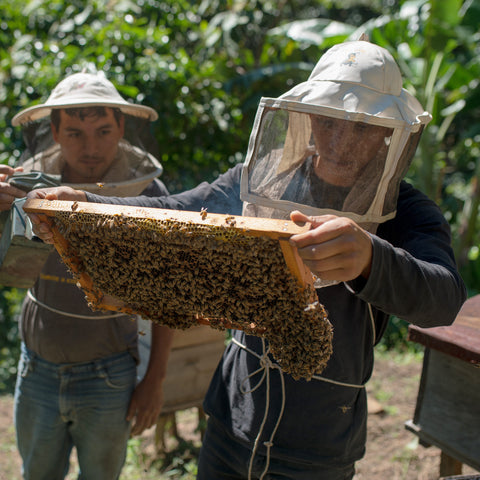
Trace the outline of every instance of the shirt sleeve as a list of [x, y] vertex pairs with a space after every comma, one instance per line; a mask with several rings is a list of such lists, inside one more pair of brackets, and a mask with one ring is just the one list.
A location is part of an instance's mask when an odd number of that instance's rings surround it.
[[169, 195], [168, 189], [166, 187], [163, 182], [158, 179], [154, 179], [141, 193], [142, 196], [154, 197], [155, 196], [164, 196]]
[[363, 284], [351, 284], [359, 297], [384, 313], [396, 316], [421, 327], [430, 327], [448, 325], [452, 323], [466, 298], [466, 288], [457, 269], [451, 244], [450, 228], [437, 205], [420, 192], [403, 181], [399, 198], [396, 217], [379, 227], [376, 235], [372, 235], [373, 249], [372, 269], [368, 280]]
[[88, 202], [138, 206], [142, 207], [194, 211], [200, 211], [203, 207], [210, 213], [219, 213], [235, 215], [240, 215], [242, 210], [242, 203], [240, 199], [240, 181], [242, 164], [238, 164], [217, 178], [214, 182], [210, 183], [204, 182], [192, 189], [175, 195], [149, 197], [144, 195], [136, 197], [107, 197], [86, 193]]

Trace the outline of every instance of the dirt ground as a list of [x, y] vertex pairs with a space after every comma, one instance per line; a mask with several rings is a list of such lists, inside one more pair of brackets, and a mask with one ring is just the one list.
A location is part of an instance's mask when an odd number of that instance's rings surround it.
[[[415, 435], [405, 429], [404, 423], [413, 417], [421, 370], [421, 362], [411, 357], [387, 355], [378, 355], [373, 376], [367, 388], [372, 409], [369, 418], [367, 449], [366, 456], [357, 465], [356, 480], [439, 480], [440, 452], [436, 447], [425, 448], [419, 445]], [[12, 396], [2, 396], [0, 400], [0, 480], [20, 480], [20, 461], [15, 446], [12, 419]], [[176, 412], [179, 435], [192, 438], [199, 435], [195, 430], [197, 417], [195, 411]], [[143, 441], [147, 444], [151, 442], [154, 434], [152, 429], [144, 434]], [[479, 473], [464, 465], [463, 475]]]

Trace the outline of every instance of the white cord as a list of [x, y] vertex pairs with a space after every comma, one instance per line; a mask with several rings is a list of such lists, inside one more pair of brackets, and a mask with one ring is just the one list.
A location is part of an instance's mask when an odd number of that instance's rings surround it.
[[[263, 443], [267, 449], [265, 469], [261, 475], [259, 480], [263, 479], [268, 470], [270, 461], [270, 451], [273, 446], [273, 440], [282, 418], [285, 406], [285, 386], [283, 372], [278, 364], [273, 363], [268, 356], [270, 350], [265, 348], [265, 341], [262, 337], [262, 355], [259, 355], [255, 352], [249, 349], [232, 337], [232, 342], [249, 353], [259, 358], [260, 368], [248, 375], [242, 382], [240, 389], [243, 394], [251, 393], [260, 387], [264, 380], [266, 380], [266, 398], [265, 413], [258, 433], [254, 443], [254, 447], [250, 459], [248, 473], [248, 480], [251, 480], [253, 463], [259, 443], [268, 415], [270, 403], [270, 369], [277, 369], [280, 375], [282, 390], [282, 402], [281, 409], [276, 424], [268, 441]], [[262, 371], [262, 376], [255, 387], [249, 390], [243, 389], [243, 384], [249, 379], [260, 373]]]
[[92, 316], [76, 314], [59, 310], [49, 306], [35, 298], [33, 294], [30, 289], [27, 292], [27, 296], [35, 303], [44, 308], [50, 311], [64, 316], [81, 319], [92, 319], [97, 320], [114, 318], [124, 316], [126, 315], [123, 313], [117, 313], [109, 315], [104, 315]]
[[372, 308], [370, 303], [367, 303], [368, 308], [370, 317], [372, 330], [373, 340], [373, 345], [375, 345], [376, 341], [376, 328], [374, 319], [373, 314]]
[[[248, 474], [248, 480], [251, 480], [251, 476], [253, 467], [253, 463], [268, 415], [270, 403], [270, 369], [277, 369], [280, 375], [282, 391], [281, 404], [281, 409], [276, 423], [269, 440], [263, 443], [267, 449], [265, 469], [258, 480], [262, 480], [268, 471], [270, 460], [270, 455], [274, 437], [282, 419], [285, 407], [286, 399], [285, 382], [283, 372], [279, 365], [271, 361], [268, 355], [269, 351], [265, 347], [265, 341], [262, 337], [262, 355], [258, 354], [244, 345], [234, 338], [231, 339], [232, 343], [258, 358], [260, 367], [243, 379], [240, 389], [243, 394], [252, 393], [260, 387], [262, 383], [266, 380], [266, 400], [265, 413], [259, 431], [255, 440], [249, 463]], [[312, 379], [335, 384], [341, 386], [355, 388], [365, 388], [365, 385], [360, 385], [345, 383], [314, 375]], [[245, 382], [260, 373], [262, 374], [260, 379], [254, 387], [247, 391], [244, 387]]]

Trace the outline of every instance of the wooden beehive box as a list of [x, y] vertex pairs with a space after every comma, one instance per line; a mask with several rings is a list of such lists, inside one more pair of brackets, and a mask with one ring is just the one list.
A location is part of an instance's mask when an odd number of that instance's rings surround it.
[[236, 328], [250, 334], [267, 336], [271, 353], [286, 371], [297, 377], [307, 378], [323, 369], [331, 352], [331, 326], [326, 317], [326, 312], [316, 299], [312, 275], [288, 241], [291, 236], [308, 230], [309, 225], [299, 226], [291, 221], [113, 205], [41, 200], [29, 200], [24, 206], [25, 211], [43, 215], [51, 223], [57, 250], [76, 278], [92, 308], [132, 313], [175, 328], [186, 328], [202, 323], [221, 329]]
[[[406, 427], [415, 433], [425, 445], [434, 445], [442, 449], [442, 457], [447, 456], [480, 471], [480, 294], [466, 301], [453, 324], [447, 327], [423, 328], [411, 325], [409, 329], [409, 340], [417, 342], [425, 346], [425, 356], [416, 407], [413, 420], [407, 422]], [[441, 471], [441, 476], [456, 472]]]

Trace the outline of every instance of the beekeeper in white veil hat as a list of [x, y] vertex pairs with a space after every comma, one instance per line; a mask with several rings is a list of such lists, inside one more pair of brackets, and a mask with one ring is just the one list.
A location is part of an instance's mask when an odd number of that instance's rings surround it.
[[149, 131], [149, 123], [159, 118], [157, 112], [150, 107], [129, 102], [122, 97], [115, 87], [105, 76], [103, 72], [90, 73], [80, 72], [68, 76], [57, 84], [45, 102], [25, 109], [16, 114], [12, 120], [12, 126], [22, 126], [27, 149], [22, 158], [24, 172], [39, 171], [49, 174], [61, 176], [65, 165], [65, 160], [62, 155], [62, 147], [53, 140], [50, 124], [55, 114], [62, 110], [79, 109], [93, 107], [111, 108], [123, 115], [125, 121], [124, 136], [119, 142], [115, 160], [105, 175], [101, 182], [83, 183], [63, 183], [94, 193], [123, 196], [138, 195], [155, 178], [160, 176], [163, 170], [162, 166], [149, 149], [154, 142], [152, 137], [148, 140], [151, 144], [147, 145], [145, 140]]
[[242, 179], [241, 191], [245, 215], [283, 218], [287, 218], [292, 210], [299, 210], [308, 215], [336, 214], [349, 217], [367, 230], [374, 232], [378, 224], [394, 217], [399, 185], [411, 161], [424, 126], [432, 119], [415, 98], [402, 87], [402, 78], [398, 66], [388, 51], [367, 41], [362, 40], [342, 43], [331, 48], [320, 59], [307, 80], [276, 99], [263, 97], [260, 102], [251, 136]]
[[[15, 394], [15, 412], [14, 419], [18, 451], [22, 461], [23, 478], [64, 478], [68, 470], [73, 447], [77, 453], [79, 474], [83, 478], [118, 479], [125, 461], [128, 440], [155, 423], [163, 405], [163, 385], [173, 332], [161, 324], [152, 325], [149, 362], [142, 379], [137, 382], [137, 366], [141, 359], [139, 352], [139, 333], [135, 316], [123, 313], [93, 310], [57, 250], [42, 250], [41, 258], [30, 251], [39, 239], [31, 239], [29, 245], [22, 239], [11, 248], [15, 263], [6, 260], [1, 266], [5, 277], [13, 271], [17, 281], [28, 280], [28, 288], [19, 314], [20, 354]], [[8, 182], [0, 177], [0, 209], [8, 213], [17, 212], [21, 221], [26, 191], [11, 184], [22, 175], [37, 182], [37, 174], [49, 174], [61, 183], [60, 189], [72, 184], [87, 191], [122, 197], [141, 194], [147, 197], [168, 195], [168, 190], [158, 178], [162, 170], [146, 144], [149, 124], [158, 117], [153, 109], [125, 101], [102, 73], [77, 73], [67, 77], [57, 85], [45, 103], [26, 108], [13, 118], [13, 126], [21, 125], [27, 149], [22, 172], [9, 166], [0, 175], [9, 175]], [[43, 188], [34, 183], [31, 188]], [[2, 235], [2, 240], [11, 236]]]

